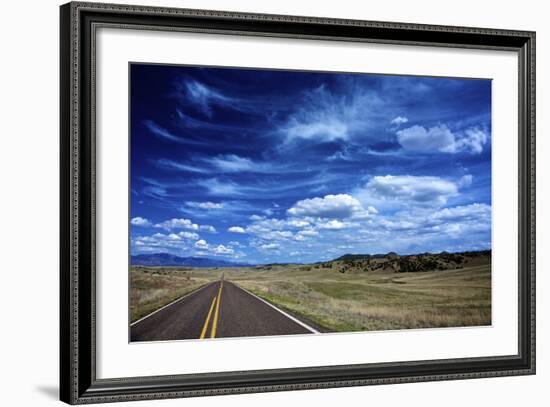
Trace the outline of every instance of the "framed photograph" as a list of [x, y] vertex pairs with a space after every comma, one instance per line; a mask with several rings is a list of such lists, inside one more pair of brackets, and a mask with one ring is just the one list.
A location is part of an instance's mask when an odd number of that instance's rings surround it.
[[75, 404], [530, 374], [535, 374], [535, 33], [504, 30], [86, 3], [61, 5], [61, 334], [61, 400]]

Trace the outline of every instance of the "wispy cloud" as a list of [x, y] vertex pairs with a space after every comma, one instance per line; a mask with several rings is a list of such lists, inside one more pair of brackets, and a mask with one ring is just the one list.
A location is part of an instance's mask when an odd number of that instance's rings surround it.
[[145, 120], [144, 123], [151, 133], [160, 138], [164, 140], [173, 142], [181, 144], [193, 145], [198, 146], [204, 146], [208, 144], [206, 143], [192, 139], [188, 137], [182, 137], [175, 135], [151, 120]]
[[273, 173], [284, 174], [290, 174], [295, 173], [299, 174], [304, 172], [304, 168], [294, 165], [271, 162], [259, 162], [252, 159], [234, 154], [227, 154], [209, 157], [209, 156], [203, 157], [197, 156], [183, 162], [175, 161], [170, 159], [162, 158], [155, 161], [156, 165], [160, 168], [171, 170], [201, 174], [207, 174], [244, 173], [269, 174]]
[[236, 104], [236, 100], [224, 95], [219, 91], [205, 84], [195, 80], [185, 80], [183, 83], [183, 91], [188, 100], [189, 100], [196, 104], [204, 114], [211, 118], [212, 114], [212, 106], [218, 105], [227, 106], [231, 106]]
[[220, 202], [215, 203], [215, 202], [208, 201], [204, 202], [200, 202], [188, 201], [189, 202], [185, 202], [185, 205], [190, 207], [193, 208], [198, 208], [206, 210], [213, 210], [222, 209], [225, 205], [224, 203]]
[[305, 140], [329, 142], [339, 140], [347, 140], [371, 127], [374, 116], [373, 110], [382, 103], [377, 94], [369, 91], [363, 87], [357, 88], [345, 93], [339, 94], [331, 90], [326, 85], [322, 85], [317, 88], [305, 93], [301, 108], [289, 116], [287, 121], [277, 131], [283, 136], [286, 143], [290, 143], [294, 141]]
[[140, 97], [133, 121], [139, 124], [132, 135], [132, 189], [137, 193], [131, 197], [132, 249], [138, 252], [168, 251], [175, 254], [236, 257], [241, 249], [252, 262], [286, 261], [295, 252], [294, 261], [316, 261], [350, 252], [454, 250], [458, 248], [490, 247], [490, 153], [491, 135], [490, 82], [432, 78], [208, 68], [148, 66], [141, 76], [155, 74], [159, 81], [159, 88], [134, 84]]

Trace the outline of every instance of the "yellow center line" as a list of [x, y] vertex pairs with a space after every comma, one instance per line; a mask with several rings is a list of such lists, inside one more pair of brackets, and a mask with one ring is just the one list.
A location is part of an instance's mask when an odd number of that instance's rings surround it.
[[211, 338], [215, 338], [217, 329], [219, 310], [223, 285], [223, 279], [221, 283], [220, 282], [220, 287], [217, 298], [216, 310], [215, 311], [213, 322], [211, 333]]
[[209, 322], [217, 297], [215, 296], [213, 299], [212, 303], [210, 308], [205, 322], [200, 336], [200, 339], [203, 339], [205, 337]]

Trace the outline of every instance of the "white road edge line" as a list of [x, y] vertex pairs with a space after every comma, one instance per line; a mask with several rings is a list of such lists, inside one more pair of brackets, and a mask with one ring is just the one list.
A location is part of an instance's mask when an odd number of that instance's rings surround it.
[[240, 286], [234, 283], [232, 284], [236, 286], [247, 293], [271, 307], [285, 316], [303, 327], [307, 329], [311, 332], [315, 334], [320, 334], [320, 332], [289, 314], [275, 306], [269, 302], [256, 295]]
[[203, 286], [180, 297], [168, 304], [156, 310], [134, 322], [130, 324], [130, 327], [140, 322], [149, 317], [166, 308], [200, 291], [201, 291], [208, 286], [214, 283], [215, 282], [210, 282], [212, 283], [208, 283]]

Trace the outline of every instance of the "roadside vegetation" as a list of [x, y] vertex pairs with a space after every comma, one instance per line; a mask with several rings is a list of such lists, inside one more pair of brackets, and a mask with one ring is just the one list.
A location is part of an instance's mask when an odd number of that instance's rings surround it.
[[491, 325], [491, 252], [472, 252], [459, 254], [442, 253], [437, 255], [425, 254], [401, 257], [393, 253], [375, 256], [347, 255], [333, 261], [313, 264], [278, 264], [237, 268], [215, 268], [205, 269], [174, 267], [131, 267], [131, 314], [134, 321], [185, 294], [209, 282], [219, 279], [223, 272], [224, 277], [296, 316], [312, 323], [323, 331], [349, 332], [357, 331], [472, 326]]
[[314, 322], [329, 331], [363, 331], [418, 328], [477, 326], [491, 325], [491, 275], [490, 264], [453, 270], [435, 271], [419, 273], [399, 273], [375, 272], [355, 274], [346, 274], [322, 269], [300, 270], [300, 267], [282, 267], [263, 272], [229, 271], [225, 277], [244, 288], [298, 316]]
[[130, 272], [130, 315], [131, 323], [163, 306], [209, 282], [217, 280], [221, 275], [221, 271], [206, 269], [178, 268], [170, 267], [150, 267], [132, 266]]

